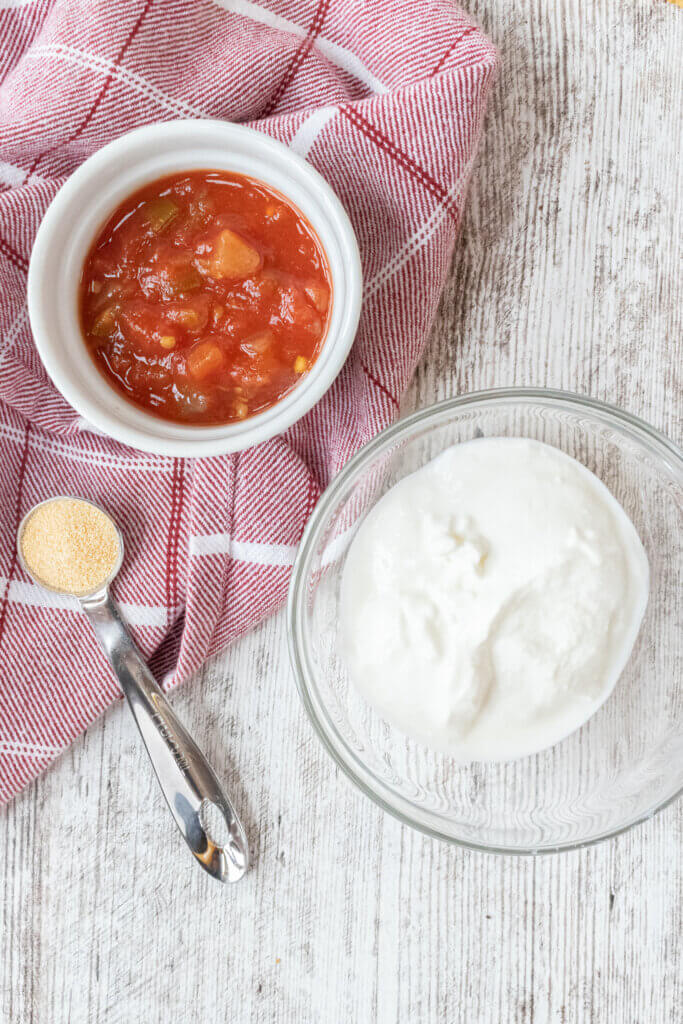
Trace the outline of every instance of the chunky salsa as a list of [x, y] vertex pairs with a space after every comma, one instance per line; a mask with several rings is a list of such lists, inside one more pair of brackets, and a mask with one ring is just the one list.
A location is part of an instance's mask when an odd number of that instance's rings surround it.
[[80, 319], [87, 348], [101, 372], [118, 391], [150, 413], [166, 419], [193, 424], [221, 424], [241, 420], [271, 406], [292, 390], [315, 361], [325, 336], [331, 300], [330, 274], [324, 252], [310, 225], [291, 203], [259, 181], [223, 171], [193, 171], [166, 177], [142, 188], [119, 205], [100, 233], [85, 260], [80, 287]]

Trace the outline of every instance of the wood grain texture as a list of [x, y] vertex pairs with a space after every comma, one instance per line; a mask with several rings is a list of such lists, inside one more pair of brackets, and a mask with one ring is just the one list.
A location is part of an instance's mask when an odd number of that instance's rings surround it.
[[[383, 815], [336, 771], [305, 719], [289, 668], [283, 617], [277, 616], [204, 670], [201, 677], [173, 700], [234, 794], [252, 837], [256, 866], [237, 887], [224, 890], [197, 871], [171, 824], [129, 716], [121, 706], [104, 717], [43, 777], [0, 815], [3, 894], [0, 904], [0, 1021], [15, 1024], [179, 1024], [186, 1022], [390, 1022], [494, 1024], [671, 1024], [683, 1019], [680, 939], [683, 922], [683, 802], [613, 842], [576, 853], [530, 860], [474, 854], [429, 840]], [[455, 393], [511, 384], [561, 386], [616, 402], [681, 440], [683, 419], [680, 141], [683, 110], [683, 14], [672, 3], [610, 0], [475, 0], [469, 7], [501, 49], [502, 70], [492, 98], [462, 234], [428, 351], [405, 401], [406, 410]]]

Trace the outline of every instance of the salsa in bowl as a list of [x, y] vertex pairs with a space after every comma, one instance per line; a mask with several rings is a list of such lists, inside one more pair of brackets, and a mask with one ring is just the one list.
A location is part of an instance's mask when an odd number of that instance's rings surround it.
[[357, 244], [345, 212], [329, 185], [299, 156], [261, 133], [223, 122], [192, 121], [153, 125], [121, 137], [87, 160], [65, 184], [46, 213], [35, 241], [29, 273], [29, 313], [38, 351], [49, 375], [67, 400], [94, 427], [134, 447], [167, 455], [201, 456], [242, 449], [280, 433], [307, 412], [331, 385], [347, 356], [355, 334], [360, 309], [361, 275]]
[[323, 248], [305, 218], [288, 200], [254, 179], [222, 171], [193, 171], [168, 176], [147, 185], [120, 204], [100, 232], [85, 261], [80, 286], [80, 322], [89, 353], [102, 374], [124, 396], [152, 414], [177, 422], [208, 424], [236, 422], [274, 405], [293, 389], [314, 364], [324, 338], [332, 296], [329, 271]]

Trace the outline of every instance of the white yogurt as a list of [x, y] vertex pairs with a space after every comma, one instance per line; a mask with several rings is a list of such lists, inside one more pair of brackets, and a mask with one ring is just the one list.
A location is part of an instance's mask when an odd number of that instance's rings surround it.
[[631, 652], [647, 604], [649, 571], [646, 555], [632, 522], [601, 481], [584, 466], [554, 447], [524, 438], [487, 438], [456, 445], [388, 491], [363, 522], [349, 550], [341, 583], [341, 636], [352, 680], [380, 714], [409, 736], [463, 760], [505, 760], [533, 753], [557, 742], [582, 725], [609, 696]]

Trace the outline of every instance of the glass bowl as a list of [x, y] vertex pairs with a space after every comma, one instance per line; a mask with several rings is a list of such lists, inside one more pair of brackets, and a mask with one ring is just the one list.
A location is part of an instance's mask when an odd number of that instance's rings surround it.
[[[387, 428], [353, 457], [323, 495], [304, 534], [294, 568], [289, 597], [289, 627], [292, 662], [303, 703], [328, 752], [364, 793], [404, 822], [439, 839], [490, 852], [529, 854], [574, 849], [614, 835], [649, 817], [672, 801], [683, 789], [683, 654], [681, 640], [681, 528], [683, 516], [683, 453], [656, 430], [631, 415], [600, 402], [559, 392], [520, 389], [483, 392], [439, 403]], [[651, 575], [649, 604], [631, 657], [610, 698], [584, 726], [551, 749], [510, 762], [461, 764], [403, 735], [375, 712], [350, 682], [340, 647], [339, 616], [340, 583], [348, 547], [366, 514], [389, 488], [452, 444], [483, 436], [531, 437], [556, 446], [586, 465], [603, 481], [629, 514], [648, 553]]]

